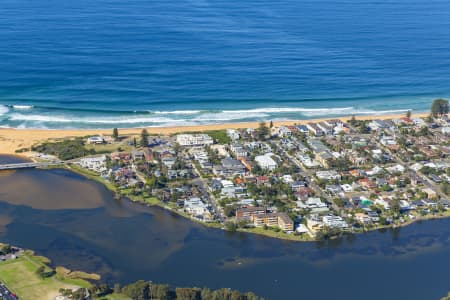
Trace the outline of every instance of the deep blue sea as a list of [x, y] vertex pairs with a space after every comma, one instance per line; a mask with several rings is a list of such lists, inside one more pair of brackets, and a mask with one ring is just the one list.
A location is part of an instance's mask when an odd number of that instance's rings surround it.
[[0, 0], [0, 126], [24, 128], [97, 128], [182, 125], [260, 120], [301, 119], [356, 114], [384, 114], [408, 110], [427, 111], [433, 98], [450, 96], [450, 3], [446, 0], [270, 0], [193, 0], [189, 1], [133, 0], [83, 0], [71, 1], [49, 0]]

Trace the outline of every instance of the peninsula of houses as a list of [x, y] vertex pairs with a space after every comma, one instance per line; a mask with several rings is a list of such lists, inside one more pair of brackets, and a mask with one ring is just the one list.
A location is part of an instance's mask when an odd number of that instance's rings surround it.
[[[258, 128], [231, 129], [169, 135], [149, 135], [144, 129], [140, 136], [122, 135], [115, 129], [113, 136], [93, 136], [73, 140], [80, 148], [75, 158], [70, 156], [71, 168], [98, 177], [121, 195], [149, 204], [158, 204], [200, 222], [231, 230], [239, 230], [296, 240], [311, 240], [331, 237], [349, 232], [362, 232], [379, 228], [405, 225], [415, 220], [450, 216], [450, 121], [445, 114], [423, 117], [415, 117], [408, 113], [397, 118], [364, 120], [352, 118], [348, 120], [332, 119], [291, 126], [278, 126], [272, 123], [261, 123]], [[61, 154], [57, 151], [69, 141], [62, 140], [35, 147], [38, 159], [51, 159]]]

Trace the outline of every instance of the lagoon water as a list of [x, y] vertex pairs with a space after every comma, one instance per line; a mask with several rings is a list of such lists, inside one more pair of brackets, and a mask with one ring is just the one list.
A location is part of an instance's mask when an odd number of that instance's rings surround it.
[[450, 97], [450, 5], [444, 0], [357, 1], [353, 0], [282, 0], [278, 1], [194, 0], [169, 1], [155, 0], [95, 0], [61, 1], [1, 0], [0, 8], [0, 126], [27, 128], [97, 128], [180, 125], [276, 119], [302, 119], [327, 116], [400, 112], [408, 109], [426, 111], [434, 97]]
[[116, 199], [101, 185], [65, 170], [21, 170], [17, 171], [0, 172], [0, 240], [34, 250], [50, 258], [54, 265], [63, 265], [73, 269], [100, 273], [105, 281], [125, 283], [140, 279], [189, 286], [228, 287], [243, 290], [251, 290], [269, 299], [366, 299], [409, 299], [413, 300], [438, 299], [450, 290], [450, 220], [445, 219], [424, 222], [393, 231], [377, 232], [361, 235], [328, 244], [288, 242], [244, 233], [230, 233], [219, 230], [206, 228], [159, 208], [151, 208]]

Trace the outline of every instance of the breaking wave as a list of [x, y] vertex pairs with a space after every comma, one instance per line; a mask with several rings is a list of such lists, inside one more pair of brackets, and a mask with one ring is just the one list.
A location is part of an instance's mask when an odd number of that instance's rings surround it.
[[174, 111], [148, 111], [151, 113], [163, 115], [193, 115], [198, 114], [202, 112], [201, 110], [178, 110]]
[[33, 109], [27, 108], [17, 108], [10, 110], [8, 106], [0, 106], [0, 116], [1, 114], [0, 126], [5, 126], [19, 128], [110, 128], [115, 126], [124, 128], [129, 127], [154, 126], [154, 127], [171, 126], [196, 125], [242, 122], [277, 120], [294, 120], [343, 116], [356, 115], [378, 115], [406, 113], [407, 109], [384, 110], [377, 110], [351, 107], [323, 108], [276, 107], [230, 110], [186, 110], [164, 111], [144, 111], [133, 113], [99, 112], [79, 112], [59, 110], [53, 111], [49, 109], [37, 108]]
[[33, 105], [12, 105], [12, 108], [16, 110], [28, 110], [33, 108]]
[[9, 110], [7, 106], [0, 105], [0, 116], [4, 115], [4, 114], [8, 113]]

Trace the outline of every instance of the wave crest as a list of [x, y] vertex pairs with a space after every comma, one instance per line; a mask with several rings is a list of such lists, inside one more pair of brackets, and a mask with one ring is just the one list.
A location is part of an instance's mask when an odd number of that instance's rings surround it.
[[90, 128], [131, 127], [152, 126], [156, 127], [169, 126], [182, 126], [212, 124], [244, 122], [252, 122], [272, 120], [294, 120], [320, 118], [328, 118], [340, 116], [359, 115], [375, 115], [398, 114], [406, 112], [409, 109], [381, 110], [375, 110], [362, 108], [348, 107], [326, 108], [274, 107], [233, 110], [189, 110], [144, 112], [132, 114], [116, 114], [98, 114], [93, 113], [87, 114], [75, 114], [72, 112], [54, 114], [50, 111], [42, 111], [42, 109], [21, 112], [13, 110], [9, 111], [8, 106], [0, 106], [0, 116], [3, 115], [0, 125], [5, 126], [36, 128], [40, 127], [57, 128], [79, 128], [77, 127]]
[[12, 105], [12, 108], [16, 110], [29, 110], [33, 108], [35, 106], [31, 105]]
[[9, 110], [7, 106], [1, 105], [0, 106], [0, 116], [4, 115], [4, 114], [8, 113]]

